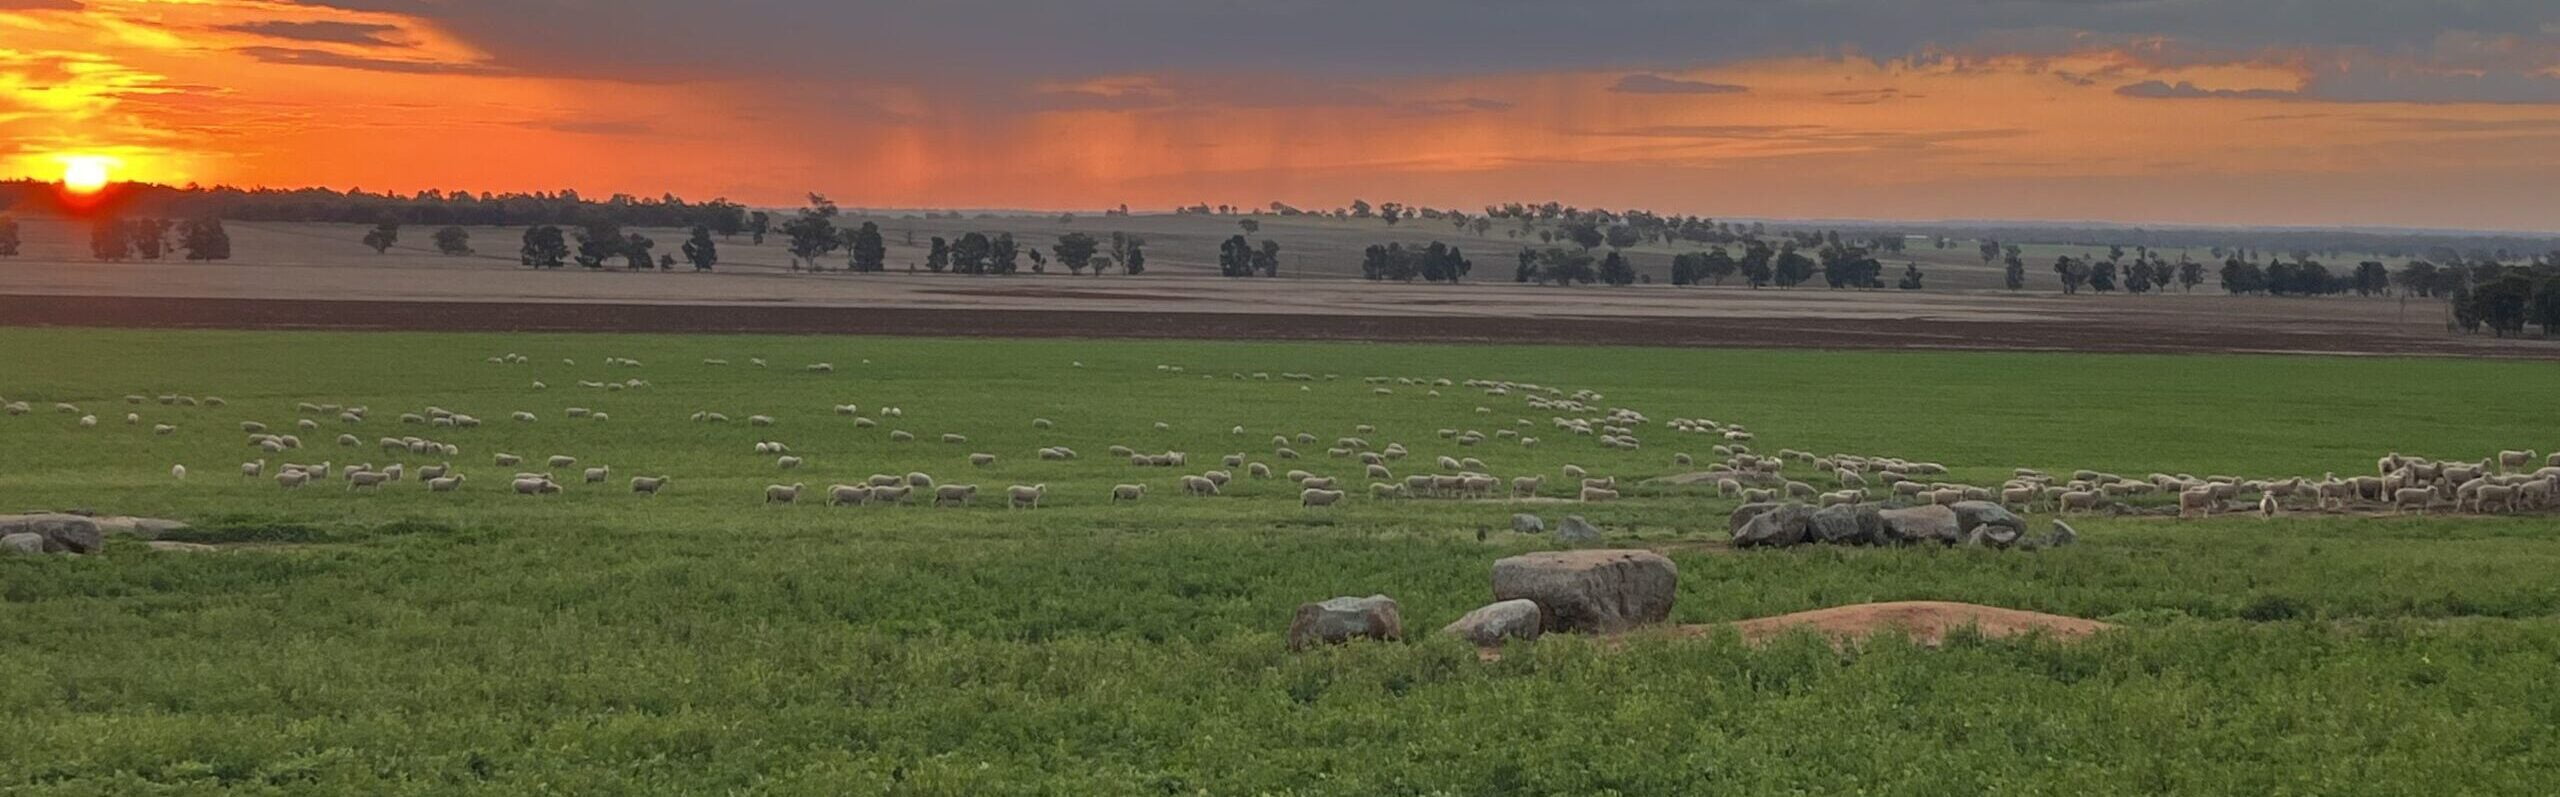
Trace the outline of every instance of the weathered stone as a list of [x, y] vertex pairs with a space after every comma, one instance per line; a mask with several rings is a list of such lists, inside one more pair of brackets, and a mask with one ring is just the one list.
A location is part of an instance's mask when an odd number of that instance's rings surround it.
[[1871, 545], [1880, 542], [1884, 531], [1884, 524], [1880, 510], [1873, 505], [1832, 505], [1818, 510], [1809, 518], [1812, 540], [1820, 543], [1840, 545]]
[[1559, 523], [1557, 537], [1560, 541], [1579, 543], [1584, 542], [1599, 542], [1602, 538], [1602, 533], [1578, 515], [1568, 515]]
[[47, 551], [44, 536], [30, 532], [22, 532], [0, 536], [0, 554], [17, 554], [40, 555]]
[[1585, 550], [1532, 553], [1498, 560], [1492, 570], [1493, 597], [1497, 600], [1527, 599], [1539, 605], [1543, 631], [1611, 633], [1667, 619], [1676, 596], [1677, 568], [1668, 558], [1646, 550]]
[[1734, 547], [1784, 547], [1804, 544], [1812, 537], [1812, 519], [1816, 511], [1813, 507], [1790, 503], [1752, 517], [1732, 539]]
[[22, 533], [34, 533], [43, 538], [47, 552], [67, 552], [81, 554], [94, 554], [103, 550], [104, 536], [97, 522], [90, 518], [72, 514], [0, 515], [0, 536]]
[[1531, 514], [1521, 513], [1512, 515], [1511, 527], [1514, 532], [1526, 534], [1544, 533], [1545, 525], [1541, 517]]
[[1956, 512], [1949, 507], [1937, 505], [1919, 506], [1884, 510], [1880, 512], [1885, 528], [1884, 541], [1891, 542], [1923, 543], [1930, 542], [1951, 545], [1962, 540]]
[[2074, 528], [2060, 519], [2052, 520], [2051, 534], [2041, 543], [2046, 547], [2065, 547], [2075, 544], [2078, 539], [2078, 534]]
[[1770, 502], [1746, 503], [1739, 506], [1728, 515], [1728, 533], [1738, 534], [1754, 518], [1765, 512], [1778, 508], [1781, 504]]
[[2026, 533], [2026, 521], [1999, 504], [1985, 501], [1960, 501], [1949, 506], [1958, 515], [1959, 529], [1969, 535], [1984, 526], [1995, 526], [2006, 530], [2011, 539]]
[[1444, 633], [1452, 634], [1479, 647], [1488, 647], [1500, 644], [1507, 638], [1536, 639], [1543, 633], [1542, 617], [1539, 605], [1527, 599], [1512, 599], [1490, 604], [1468, 613], [1442, 629]]
[[1374, 595], [1366, 598], [1340, 597], [1299, 606], [1286, 635], [1290, 650], [1301, 650], [1317, 644], [1337, 644], [1360, 638], [1388, 641], [1399, 641], [1403, 637], [1399, 605], [1393, 599], [1383, 595]]

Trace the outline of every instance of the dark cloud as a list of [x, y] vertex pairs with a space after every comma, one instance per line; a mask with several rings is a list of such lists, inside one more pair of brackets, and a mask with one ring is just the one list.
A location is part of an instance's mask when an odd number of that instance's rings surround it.
[[2149, 80], [2118, 87], [2115, 93], [2123, 96], [2153, 99], [2250, 99], [2295, 100], [2304, 98], [2300, 92], [2291, 90], [2265, 89], [2205, 89], [2185, 80], [2173, 84], [2157, 80]]
[[394, 25], [331, 21], [258, 21], [221, 26], [217, 29], [287, 40], [372, 47], [406, 47], [408, 43], [395, 37], [402, 31]]
[[234, 51], [265, 62], [405, 74], [442, 74], [481, 75], [498, 74], [502, 71], [484, 64], [397, 60], [351, 56], [313, 49], [255, 46], [238, 48]]
[[1741, 93], [1748, 90], [1744, 86], [1677, 79], [1646, 73], [1624, 75], [1610, 88], [1613, 92], [1635, 94], [1718, 94]]

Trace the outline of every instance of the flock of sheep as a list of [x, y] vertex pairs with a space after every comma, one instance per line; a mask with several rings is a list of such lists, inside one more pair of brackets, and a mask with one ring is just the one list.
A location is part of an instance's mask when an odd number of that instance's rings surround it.
[[[1944, 481], [1946, 466], [1891, 457], [1797, 451], [1757, 454], [1749, 428], [1703, 418], [1671, 418], [1658, 425], [1674, 438], [1704, 439], [1713, 459], [1673, 452], [1668, 463], [1684, 473], [1651, 481], [1666, 485], [1713, 484], [1718, 495], [1752, 503], [1800, 501], [1831, 505], [1873, 502], [1944, 505], [1991, 500], [2019, 511], [2139, 511], [2137, 505], [2174, 503], [2181, 517], [2210, 515], [2250, 505], [2269, 517], [2292, 507], [2344, 512], [2360, 505], [2410, 510], [2515, 511], [2560, 508], [2560, 453], [2538, 462], [2533, 450], [2507, 450], [2479, 461], [2439, 461], [2393, 454], [2380, 459], [2374, 476], [2266, 479], [2157, 473], [2137, 479], [2083, 469], [2064, 479], [2022, 467], [1997, 487]], [[1272, 435], [1264, 457], [1241, 451], [1220, 455], [1218, 468], [1173, 476], [1169, 485], [1184, 498], [1220, 497], [1237, 480], [1285, 480], [1304, 508], [1333, 507], [1359, 494], [1373, 500], [1532, 499], [1607, 502], [1622, 498], [1620, 481], [1568, 463], [1558, 470], [1564, 485], [1551, 496], [1546, 475], [1499, 477], [1472, 451], [1498, 445], [1536, 447], [1539, 430], [1616, 451], [1642, 451], [1650, 417], [1630, 408], [1605, 406], [1598, 392], [1507, 381], [1368, 377], [1371, 393], [1471, 391], [1494, 403], [1514, 402], [1547, 420], [1520, 417], [1493, 424], [1496, 408], [1477, 405], [1474, 414], [1491, 430], [1441, 427], [1434, 436], [1453, 451], [1428, 458], [1432, 466], [1399, 476], [1397, 470], [1419, 460], [1404, 442], [1372, 443], [1378, 428], [1360, 423], [1328, 443], [1312, 432]], [[369, 491], [412, 480], [434, 493], [460, 492], [469, 479], [451, 462], [463, 452], [459, 444], [420, 435], [378, 436], [373, 443], [386, 457], [433, 457], [433, 464], [246, 461], [237, 468], [244, 479], [269, 478], [287, 490], [339, 479], [348, 491]], [[812, 496], [805, 482], [767, 484], [761, 494], [766, 504], [798, 504], [808, 497], [830, 506], [971, 505], [982, 490], [975, 484], [945, 484], [926, 472], [907, 472], [832, 484]], [[304, 448], [301, 434], [324, 435], [325, 419], [350, 429], [372, 422], [368, 407], [301, 402], [290, 434], [253, 420], [240, 422], [248, 446], [275, 457]], [[614, 470], [563, 454], [549, 455], [535, 471], [517, 454], [491, 453], [495, 466], [518, 469], [505, 482], [514, 495], [543, 496], [566, 492], [559, 473], [572, 471], [584, 485], [610, 483]], [[432, 406], [398, 415], [398, 423], [430, 431], [482, 427], [480, 418]], [[1146, 453], [1114, 444], [1108, 454], [1140, 473], [1188, 465], [1185, 451]], [[874, 429], [905, 417], [901, 407], [831, 406], [852, 429]], [[807, 469], [809, 460], [778, 440], [758, 440], [751, 449], [787, 473]], [[1009, 485], [1003, 492], [1005, 507], [1041, 509], [1051, 490], [1043, 483]], [[1322, 456], [1360, 474], [1357, 481], [1291, 466], [1321, 448]], [[1105, 494], [1113, 505], [1148, 499], [1147, 479], [1112, 483]], [[655, 497], [675, 483], [668, 475], [638, 475], [625, 481], [631, 494]], [[649, 388], [648, 380], [579, 381], [581, 387], [613, 392]], [[1078, 461], [1082, 455], [1066, 445], [1044, 445], [1033, 453], [1041, 461]], [[224, 407], [223, 399], [162, 395], [163, 406]], [[981, 471], [998, 465], [994, 452], [968, 451], [960, 459]], [[562, 415], [587, 422], [609, 421], [609, 413], [569, 406]], [[1282, 372], [1279, 381], [1327, 383], [1338, 376]], [[93, 428], [98, 418], [63, 402], [54, 408]], [[729, 415], [705, 410], [689, 416], [695, 423], [728, 424]], [[339, 449], [361, 449], [364, 440], [351, 432], [334, 436]], [[762, 429], [782, 423], [773, 415], [756, 414], [744, 423]], [[29, 403], [0, 400], [0, 412], [29, 415]], [[508, 416], [516, 425], [541, 422], [534, 411], [513, 411]], [[529, 358], [513, 354], [487, 358], [492, 364], [524, 364]], [[607, 367], [642, 368], [639, 360], [611, 356]], [[968, 435], [943, 433], [941, 443], [966, 448]], [[913, 443], [916, 434], [891, 428], [890, 443]], [[1049, 418], [1031, 418], [1030, 428], [1044, 432], [1058, 428]], [[1234, 380], [1272, 381], [1271, 373], [1233, 373]], [[833, 373], [832, 363], [811, 363], [803, 372]], [[1165, 374], [1183, 376], [1183, 366], [1160, 365]], [[1252, 434], [1240, 424], [1228, 431], [1238, 439]], [[177, 427], [163, 422], [153, 432], [171, 435]], [[728, 367], [728, 360], [706, 359], [705, 367]], [[138, 406], [152, 399], [134, 394], [125, 400]]]

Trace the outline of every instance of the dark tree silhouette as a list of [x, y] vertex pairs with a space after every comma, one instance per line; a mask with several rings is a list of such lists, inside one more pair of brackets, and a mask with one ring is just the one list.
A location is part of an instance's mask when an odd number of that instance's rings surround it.
[[376, 224], [363, 238], [363, 243], [376, 251], [379, 256], [398, 243], [400, 224], [387, 221]]
[[470, 245], [471, 234], [465, 228], [458, 226], [447, 226], [438, 230], [433, 237], [433, 241], [440, 254], [447, 256], [467, 256], [474, 253]]
[[717, 244], [712, 238], [713, 231], [708, 225], [696, 225], [690, 232], [690, 237], [680, 246], [685, 260], [691, 264], [696, 271], [712, 271], [718, 262]]

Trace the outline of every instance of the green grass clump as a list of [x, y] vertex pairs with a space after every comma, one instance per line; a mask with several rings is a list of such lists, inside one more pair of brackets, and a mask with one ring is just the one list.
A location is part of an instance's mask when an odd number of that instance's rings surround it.
[[[0, 394], [40, 412], [0, 421], [0, 506], [173, 516], [196, 524], [165, 539], [223, 545], [219, 555], [164, 554], [121, 539], [102, 557], [0, 558], [0, 793], [1626, 794], [1761, 793], [2537, 793], [2560, 775], [2552, 662], [2560, 655], [2560, 543], [2548, 518], [2075, 519], [2085, 543], [2052, 551], [1806, 549], [1736, 554], [1715, 546], [1732, 503], [1695, 488], [1638, 488], [1626, 503], [1583, 506], [1368, 500], [1310, 513], [1278, 483], [1239, 481], [1225, 498], [1182, 500], [1170, 481], [1229, 452], [1362, 481], [1347, 459], [1270, 460], [1269, 436], [1308, 430], [1327, 442], [1365, 423], [1416, 451], [1397, 473], [1423, 472], [1434, 455], [1480, 456], [1497, 475], [1553, 473], [1566, 462], [1631, 479], [1671, 473], [1670, 454], [1710, 446], [1650, 425], [1641, 452], [1605, 451], [1508, 398], [1416, 384], [1376, 397], [1361, 376], [1492, 378], [1602, 391], [1605, 405], [1749, 424], [1762, 445], [1933, 459], [1980, 483], [2018, 466], [2273, 475], [2363, 472], [2381, 451], [2473, 457], [2500, 447], [2554, 448], [2545, 420], [2525, 411], [2443, 412], [2447, 385], [2489, 386], [2520, 401], [2560, 388], [2560, 375], [2533, 364], [2438, 360], [1808, 352], [714, 336], [337, 334], [0, 330]], [[1752, 649], [1728, 635], [1616, 645], [1554, 637], [1490, 662], [1429, 632], [1486, 601], [1492, 561], [1553, 544], [1501, 531], [1517, 510], [1584, 514], [1621, 544], [1666, 550], [1683, 570], [1676, 622], [1714, 623], [1859, 602], [1945, 599], [2096, 618], [2128, 627], [2081, 643], [1958, 637], [1937, 651], [1887, 639], [1845, 652], [1808, 637]], [[373, 449], [375, 437], [414, 434], [460, 444], [466, 491], [440, 496], [403, 482], [377, 495], [236, 479], [246, 419], [289, 430], [299, 400], [371, 405], [361, 449], [337, 449], [335, 419], [284, 459], [424, 463]], [[988, 488], [974, 509], [766, 507], [762, 485], [920, 471]], [[1416, 641], [1285, 654], [1280, 634], [1298, 602], [1377, 591], [1398, 597]], [[615, 480], [542, 500], [506, 495], [495, 451], [613, 465]], [[1525, 416], [1542, 445], [1457, 447], [1435, 430], [1501, 428]], [[1102, 455], [1111, 444], [1190, 452], [1192, 468], [1140, 471]], [[395, 416], [433, 404], [489, 420], [475, 431], [401, 426]], [[1013, 513], [992, 496], [1011, 483], [1050, 483], [1051, 508]], [[122, 395], [222, 395], [227, 408], [125, 406]], [[687, 423], [702, 409], [780, 417], [772, 429]], [[846, 402], [907, 412], [867, 431], [828, 411]], [[787, 475], [749, 447], [782, 439], [812, 465]], [[623, 476], [675, 475], [662, 498], [628, 496]], [[1112, 507], [1103, 491], [1125, 480], [1155, 488], [1144, 503]], [[1292, 370], [1343, 377], [1306, 384], [1227, 376]], [[47, 408], [70, 400], [105, 422], [87, 431]], [[576, 383], [636, 377], [652, 386], [610, 393]], [[1042, 463], [1032, 449], [1062, 443], [1086, 458]], [[602, 424], [565, 418], [568, 405], [611, 412]], [[1003, 457], [983, 471], [963, 462], [971, 450]]]

